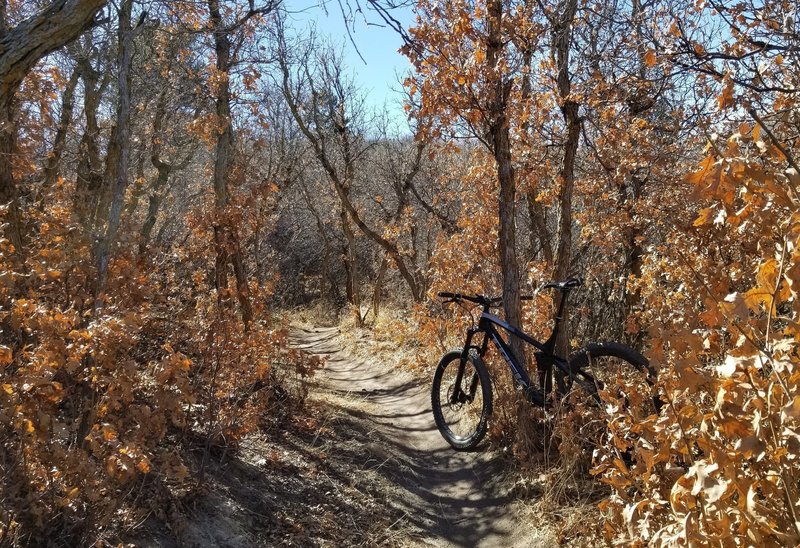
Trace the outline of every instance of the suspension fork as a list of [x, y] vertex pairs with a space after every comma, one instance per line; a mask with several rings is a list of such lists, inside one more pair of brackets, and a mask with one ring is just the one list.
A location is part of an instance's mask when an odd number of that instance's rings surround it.
[[461, 389], [465, 367], [468, 359], [469, 351], [474, 348], [479, 351], [482, 356], [485, 351], [488, 342], [485, 337], [482, 348], [473, 345], [472, 341], [475, 334], [482, 331], [477, 328], [472, 327], [467, 329], [467, 334], [464, 346], [462, 352], [455, 382], [455, 388], [451, 397], [451, 403], [463, 403], [467, 401], [472, 401], [479, 381], [477, 371], [474, 372], [473, 377], [470, 381], [469, 393], [465, 394]]

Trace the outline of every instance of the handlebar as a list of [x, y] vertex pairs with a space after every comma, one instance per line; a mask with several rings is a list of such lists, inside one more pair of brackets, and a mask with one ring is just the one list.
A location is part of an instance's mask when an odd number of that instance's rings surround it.
[[[502, 297], [489, 297], [481, 295], [466, 295], [458, 293], [446, 292], [438, 292], [437, 296], [448, 300], [444, 302], [456, 302], [464, 300], [469, 301], [484, 306], [493, 306], [502, 304]], [[564, 293], [574, 288], [581, 286], [584, 282], [579, 278], [571, 278], [561, 282], [549, 282], [540, 287], [543, 289], [554, 288]], [[535, 295], [522, 295], [519, 300], [530, 300], [534, 299]]]
[[502, 299], [499, 297], [489, 297], [481, 295], [477, 295], [471, 296], [458, 293], [444, 292], [440, 292], [436, 295], [449, 301], [455, 302], [465, 300], [485, 306], [496, 305], [502, 303]]

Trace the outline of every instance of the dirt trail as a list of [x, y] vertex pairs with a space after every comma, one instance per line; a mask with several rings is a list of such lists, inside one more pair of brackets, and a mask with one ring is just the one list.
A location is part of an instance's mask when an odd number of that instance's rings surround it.
[[350, 426], [359, 449], [353, 452], [354, 473], [376, 473], [381, 475], [386, 507], [399, 516], [391, 528], [398, 531], [388, 544], [442, 546], [552, 546], [556, 542], [546, 531], [536, 530], [522, 519], [519, 506], [514, 504], [507, 486], [502, 484], [499, 466], [488, 451], [456, 452], [447, 445], [436, 428], [432, 417], [428, 385], [412, 378], [409, 374], [383, 365], [373, 358], [360, 358], [353, 348], [346, 348], [337, 328], [307, 328], [293, 327], [290, 342], [296, 347], [328, 358], [327, 365], [318, 376], [318, 392], [356, 421]]

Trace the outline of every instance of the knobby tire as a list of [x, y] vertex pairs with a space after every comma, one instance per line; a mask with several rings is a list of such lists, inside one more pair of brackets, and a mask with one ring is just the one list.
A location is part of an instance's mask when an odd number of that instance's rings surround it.
[[475, 351], [470, 352], [464, 366], [464, 372], [461, 384], [462, 390], [468, 392], [476, 374], [478, 383], [473, 401], [452, 403], [450, 399], [455, 388], [454, 384], [460, 364], [462, 351], [456, 350], [444, 355], [437, 366], [433, 379], [431, 399], [434, 418], [440, 433], [453, 448], [460, 450], [474, 449], [484, 438], [492, 412], [492, 395], [490, 378], [484, 363]]

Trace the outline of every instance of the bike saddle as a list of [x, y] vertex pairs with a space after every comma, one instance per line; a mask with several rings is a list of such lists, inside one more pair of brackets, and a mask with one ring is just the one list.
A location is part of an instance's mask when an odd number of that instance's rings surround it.
[[581, 286], [583, 283], [582, 279], [578, 278], [571, 278], [564, 281], [556, 282], [558, 281], [552, 281], [547, 283], [542, 286], [543, 289], [554, 288], [558, 290], [563, 292]]

